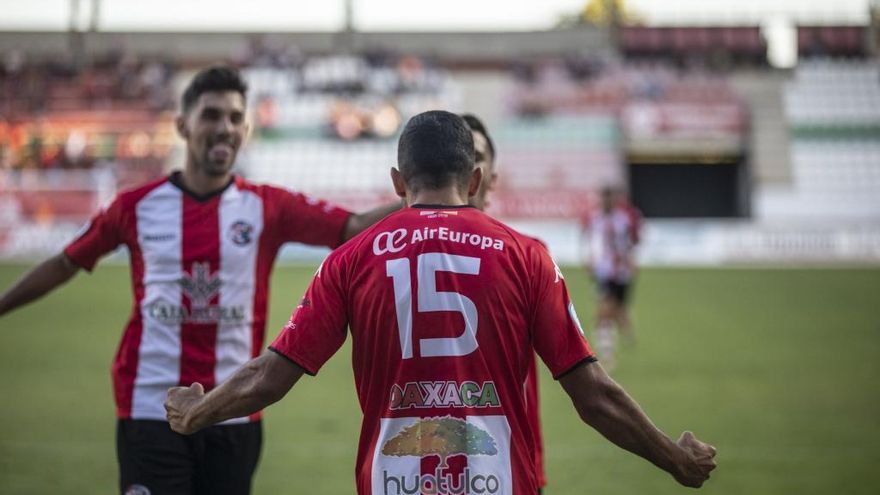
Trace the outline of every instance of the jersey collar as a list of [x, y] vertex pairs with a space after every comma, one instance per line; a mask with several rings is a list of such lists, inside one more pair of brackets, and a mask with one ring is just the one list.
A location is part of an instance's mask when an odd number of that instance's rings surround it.
[[466, 204], [464, 205], [452, 205], [430, 204], [414, 204], [409, 206], [410, 208], [425, 209], [456, 209], [471, 208], [475, 208], [474, 206]]
[[170, 183], [195, 200], [199, 202], [205, 202], [224, 193], [236, 180], [236, 175], [232, 176], [226, 185], [219, 189], [206, 194], [201, 195], [194, 192], [187, 188], [183, 183], [180, 171], [175, 171], [169, 175], [168, 180]]

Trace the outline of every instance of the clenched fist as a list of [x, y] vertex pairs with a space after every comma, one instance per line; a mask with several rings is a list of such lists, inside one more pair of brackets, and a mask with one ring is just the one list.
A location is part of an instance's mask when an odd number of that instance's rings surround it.
[[194, 424], [192, 417], [192, 411], [197, 404], [202, 401], [205, 395], [203, 386], [199, 383], [194, 383], [189, 387], [174, 387], [169, 389], [164, 406], [166, 410], [166, 416], [172, 430], [182, 434], [191, 434], [200, 429], [203, 425]]
[[689, 431], [685, 431], [681, 436], [676, 443], [682, 450], [684, 454], [678, 463], [677, 470], [673, 475], [678, 482], [685, 486], [697, 488], [701, 486], [709, 477], [710, 472], [717, 467], [714, 458], [717, 450], [712, 446], [706, 443], [700, 441]]

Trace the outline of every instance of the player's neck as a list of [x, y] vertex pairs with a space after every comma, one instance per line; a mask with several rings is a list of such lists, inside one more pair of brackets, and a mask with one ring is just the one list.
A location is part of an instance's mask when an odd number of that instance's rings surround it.
[[407, 193], [407, 205], [411, 206], [415, 204], [427, 205], [459, 206], [468, 204], [467, 198], [462, 196], [461, 192], [457, 188], [451, 187], [451, 188], [435, 190], [422, 190], [413, 194]]
[[214, 176], [203, 173], [192, 167], [188, 166], [181, 172], [180, 179], [184, 187], [196, 195], [203, 196], [211, 194], [224, 188], [229, 184], [232, 174], [231, 172], [218, 176]]

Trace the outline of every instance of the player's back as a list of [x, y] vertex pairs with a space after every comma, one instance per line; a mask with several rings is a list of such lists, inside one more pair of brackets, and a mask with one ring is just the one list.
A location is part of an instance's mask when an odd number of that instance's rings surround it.
[[[563, 372], [591, 355], [580, 333], [560, 273], [541, 246], [473, 208], [409, 208], [392, 215], [353, 240], [328, 258], [321, 276], [337, 277], [344, 288], [353, 344], [353, 367], [364, 418], [358, 461], [358, 493], [387, 494], [413, 493], [416, 486], [433, 493], [468, 493], [531, 494], [537, 491], [534, 467], [534, 440], [525, 413], [523, 385], [534, 347], [556, 373]], [[553, 335], [543, 329], [552, 326], [564, 328]], [[553, 314], [549, 318], [537, 309], [543, 305]]]

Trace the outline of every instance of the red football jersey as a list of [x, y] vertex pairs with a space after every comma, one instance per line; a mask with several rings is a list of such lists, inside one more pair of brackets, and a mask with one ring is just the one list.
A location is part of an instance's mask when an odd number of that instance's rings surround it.
[[[535, 461], [536, 477], [539, 487], [545, 487], [547, 483], [545, 468], [543, 438], [540, 415], [539, 384], [536, 355], [533, 353], [527, 374], [524, 391], [526, 399], [526, 415], [532, 429], [535, 447]], [[545, 249], [548, 249], [546, 245], [542, 240], [532, 237], [532, 239]]]
[[343, 345], [349, 326], [353, 342], [353, 368], [359, 401], [364, 414], [356, 468], [357, 492], [362, 495], [397, 495], [409, 493], [534, 495], [537, 490], [534, 437], [527, 413], [523, 386], [535, 350], [557, 378], [584, 361], [595, 359], [575, 315], [562, 275], [543, 247], [472, 207], [415, 207], [392, 214], [334, 252], [325, 260], [305, 295], [271, 348], [313, 374]]
[[[344, 227], [350, 212], [281, 188], [250, 183], [237, 176], [225, 189], [208, 197], [198, 197], [182, 189], [177, 174], [119, 194], [107, 208], [96, 214], [86, 229], [63, 251], [72, 261], [90, 272], [100, 257], [125, 244], [129, 251], [134, 304], [112, 368], [117, 414], [120, 418], [165, 420], [164, 401], [169, 387], [200, 382], [209, 389], [225, 379], [263, 349], [270, 274], [278, 249], [287, 241], [334, 247], [341, 243]], [[250, 418], [237, 418], [229, 422], [246, 422]]]
[[524, 391], [526, 402], [526, 416], [532, 431], [535, 450], [535, 461], [536, 479], [539, 487], [543, 487], [547, 485], [544, 457], [543, 437], [540, 418], [539, 383], [537, 365], [537, 359], [533, 352], [530, 362], [524, 387]]

